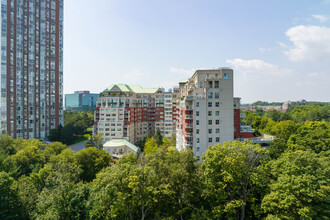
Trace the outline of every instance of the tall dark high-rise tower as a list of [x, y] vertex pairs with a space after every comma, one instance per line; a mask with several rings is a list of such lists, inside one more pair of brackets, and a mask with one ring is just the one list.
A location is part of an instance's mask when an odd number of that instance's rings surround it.
[[63, 124], [63, 0], [1, 0], [1, 75], [0, 79], [1, 95], [1, 102], [0, 131], [6, 132], [14, 138], [18, 137], [29, 138], [43, 138], [48, 136], [51, 129]]

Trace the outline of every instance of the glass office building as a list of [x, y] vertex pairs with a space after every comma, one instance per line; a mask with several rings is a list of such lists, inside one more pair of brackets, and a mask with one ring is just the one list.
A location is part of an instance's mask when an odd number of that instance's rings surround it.
[[91, 91], [75, 91], [74, 94], [65, 94], [65, 110], [87, 111], [94, 111], [96, 105], [97, 99], [99, 96], [99, 94], [93, 94], [89, 92]]
[[14, 138], [20, 137], [27, 138], [43, 138], [48, 136], [51, 129], [63, 124], [63, 0], [1, 0], [1, 76], [0, 80], [1, 90], [1, 107], [0, 128], [2, 132], [6, 132]]

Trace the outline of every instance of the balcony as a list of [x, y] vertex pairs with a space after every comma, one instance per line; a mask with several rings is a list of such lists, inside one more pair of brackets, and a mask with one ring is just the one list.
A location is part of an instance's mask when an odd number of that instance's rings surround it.
[[191, 115], [185, 115], [185, 119], [193, 119], [193, 116]]
[[195, 98], [194, 97], [190, 95], [191, 96], [186, 96], [185, 99], [187, 101], [191, 101]]
[[240, 118], [246, 118], [246, 113], [240, 113]]
[[186, 105], [185, 108], [185, 110], [193, 110], [192, 106], [188, 105]]
[[185, 144], [186, 147], [192, 147], [193, 146], [193, 142], [191, 141], [187, 141]]
[[193, 128], [193, 124], [191, 123], [187, 123], [186, 125], [185, 123], [185, 128]]
[[185, 132], [185, 137], [193, 137], [193, 133], [187, 132], [186, 134]]

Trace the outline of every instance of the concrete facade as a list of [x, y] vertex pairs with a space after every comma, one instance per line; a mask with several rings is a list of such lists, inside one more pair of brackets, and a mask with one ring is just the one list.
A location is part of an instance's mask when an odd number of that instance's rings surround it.
[[200, 158], [210, 145], [218, 144], [227, 141], [234, 140], [234, 125], [233, 121], [234, 117], [233, 98], [233, 70], [228, 68], [218, 68], [220, 69], [198, 70], [186, 81], [180, 83], [179, 90], [177, 114], [178, 116], [176, 135], [177, 141], [177, 149], [180, 150], [190, 148], [194, 151], [194, 155], [198, 158]]
[[146, 89], [135, 85], [117, 84], [109, 87], [102, 92], [99, 97], [96, 105], [93, 132], [95, 134], [99, 132], [103, 134], [104, 143], [113, 139], [126, 139], [134, 144], [143, 139], [148, 135], [153, 135], [158, 128], [160, 130], [162, 135], [169, 138], [175, 133], [176, 123], [176, 93], [170, 92], [165, 92], [162, 88]]

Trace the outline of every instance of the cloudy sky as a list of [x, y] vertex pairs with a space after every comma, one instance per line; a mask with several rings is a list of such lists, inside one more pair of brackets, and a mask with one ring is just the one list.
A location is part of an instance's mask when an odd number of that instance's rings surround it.
[[179, 0], [66, 0], [65, 4], [64, 31], [64, 93], [71, 93], [76, 90], [88, 90], [99, 93], [108, 86], [115, 83], [138, 84], [144, 87], [162, 87], [169, 88], [178, 84], [180, 80], [190, 77], [195, 69], [230, 67], [234, 69], [234, 95], [242, 98], [243, 104], [259, 100], [270, 101], [280, 101], [304, 99], [318, 101], [330, 101], [330, 0], [271, 0]]

